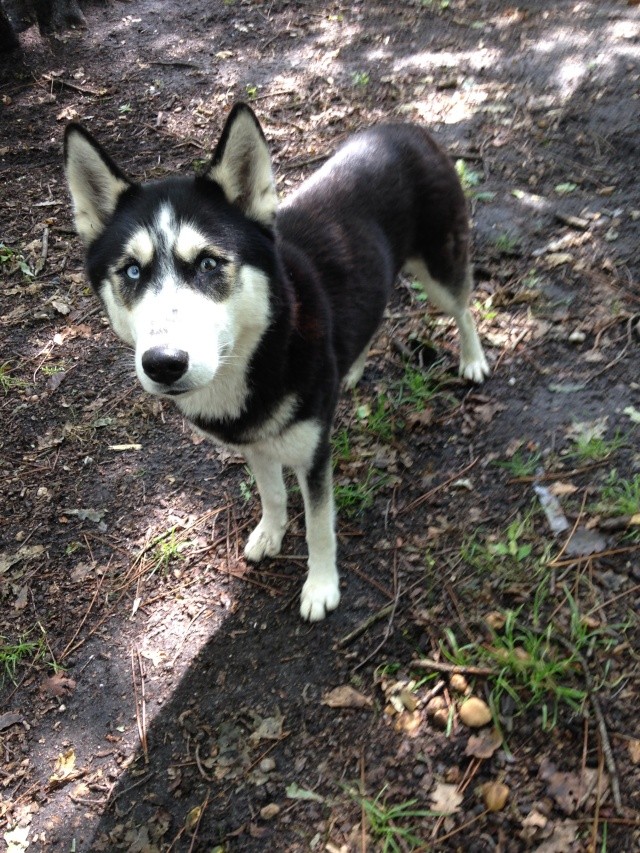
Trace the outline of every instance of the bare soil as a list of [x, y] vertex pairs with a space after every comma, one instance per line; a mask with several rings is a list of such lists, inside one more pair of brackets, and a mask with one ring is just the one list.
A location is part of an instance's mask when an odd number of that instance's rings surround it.
[[[349, 851], [384, 850], [555, 851], [640, 851], [639, 607], [640, 571], [637, 517], [614, 517], [602, 500], [607, 483], [640, 477], [639, 415], [640, 27], [638, 9], [623, 2], [471, 0], [313, 4], [294, 0], [169, 3], [85, 3], [88, 28], [43, 40], [34, 27], [21, 35], [22, 52], [0, 58], [0, 274], [1, 456], [0, 650], [5, 658], [22, 643], [0, 686], [0, 846], [12, 851]], [[251, 100], [265, 127], [283, 194], [310, 173], [350, 132], [378, 121], [399, 118], [427, 123], [465, 169], [475, 232], [475, 312], [494, 372], [481, 389], [457, 381], [457, 341], [451, 325], [428, 312], [409, 281], [401, 281], [359, 388], [343, 399], [335, 432], [343, 604], [323, 624], [303, 624], [296, 606], [306, 564], [299, 506], [281, 558], [248, 568], [240, 555], [258, 510], [242, 460], [199, 440], [170, 406], [146, 397], [136, 383], [130, 356], [115, 340], [83, 279], [80, 241], [74, 236], [61, 161], [62, 128], [71, 119], [83, 121], [130, 174], [145, 179], [206, 161], [231, 104]], [[491, 748], [472, 742], [444, 651], [452, 644], [490, 650], [503, 630], [493, 614], [511, 612], [534, 632], [553, 625], [552, 656], [577, 652], [567, 682], [586, 693], [576, 709], [562, 703], [556, 723], [543, 726], [542, 701], [525, 708], [528, 689], [493, 706], [499, 732]], [[537, 460], [538, 482], [556, 493], [570, 528], [555, 536], [534, 490], [536, 472], [516, 470], [520, 460]], [[437, 378], [438, 390], [429, 400], [400, 394], [407, 362]], [[496, 685], [496, 659], [485, 674], [464, 668], [462, 689], [488, 701]], [[506, 784], [509, 800], [492, 812], [483, 783]], [[589, 432], [605, 443], [600, 455], [579, 454], [576, 438]], [[351, 513], [346, 500], [364, 482], [371, 498]], [[436, 696], [444, 713], [434, 720], [427, 704]], [[590, 638], [578, 649], [577, 624]]]

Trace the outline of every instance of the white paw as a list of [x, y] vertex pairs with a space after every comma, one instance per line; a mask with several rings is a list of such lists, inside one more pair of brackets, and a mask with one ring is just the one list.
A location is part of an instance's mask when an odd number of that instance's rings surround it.
[[268, 526], [263, 519], [252, 532], [247, 541], [244, 551], [244, 555], [246, 559], [252, 562], [258, 562], [267, 557], [273, 557], [280, 553], [283, 538], [285, 533], [286, 525], [278, 526]]
[[338, 579], [336, 577], [329, 580], [324, 579], [316, 580], [308, 578], [305, 583], [302, 590], [300, 612], [302, 618], [310, 622], [321, 621], [327, 614], [338, 606], [340, 599]]
[[481, 352], [475, 359], [467, 361], [461, 361], [459, 373], [466, 379], [479, 384], [483, 382], [486, 377], [490, 375], [490, 369], [483, 352]]

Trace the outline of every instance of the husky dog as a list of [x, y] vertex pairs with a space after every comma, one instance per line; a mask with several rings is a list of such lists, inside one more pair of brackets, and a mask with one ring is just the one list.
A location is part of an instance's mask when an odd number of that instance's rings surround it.
[[397, 273], [404, 268], [419, 279], [434, 304], [457, 320], [461, 347], [460, 374], [479, 383], [490, 373], [467, 303], [472, 284], [469, 256], [469, 228], [464, 194], [449, 158], [422, 127], [409, 124], [385, 124], [355, 135], [286, 201], [279, 205], [268, 148], [257, 117], [246, 104], [233, 107], [207, 170], [200, 176], [175, 176], [141, 185], [129, 179], [82, 126], [70, 124], [65, 134], [65, 163], [77, 230], [86, 247], [88, 276], [118, 337], [134, 348], [138, 381], [149, 393], [173, 399], [185, 417], [215, 441], [242, 451], [253, 473], [262, 503], [262, 518], [249, 537], [243, 554], [252, 562], [279, 554], [287, 523], [287, 502], [282, 466], [295, 470], [304, 500], [309, 573], [302, 589], [300, 613], [305, 620], [321, 620], [340, 603], [331, 465], [330, 433], [341, 382], [352, 388], [363, 372], [368, 347], [380, 323]]

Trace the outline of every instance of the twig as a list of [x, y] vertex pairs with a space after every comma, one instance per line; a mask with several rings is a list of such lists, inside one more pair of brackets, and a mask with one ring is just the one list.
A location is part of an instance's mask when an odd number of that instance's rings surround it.
[[397, 582], [397, 552], [394, 558], [394, 577], [396, 590], [395, 591], [395, 597], [393, 602], [390, 606], [391, 608], [387, 625], [383, 637], [376, 647], [362, 660], [351, 670], [355, 673], [378, 654], [387, 641], [391, 633], [393, 621], [399, 600], [401, 587]]
[[334, 650], [342, 648], [348, 645], [354, 640], [364, 633], [373, 625], [390, 614], [394, 608], [394, 604], [390, 603], [373, 614], [348, 634], [337, 640], [334, 645]]
[[623, 815], [623, 810], [620, 791], [619, 779], [605, 720], [595, 689], [592, 677], [585, 658], [570, 642], [560, 635], [556, 635], [555, 639], [564, 646], [580, 665], [583, 671], [584, 679], [592, 710], [595, 717], [600, 739], [600, 743], [609, 775], [612, 794], [616, 814]]
[[410, 662], [412, 667], [420, 669], [430, 670], [452, 674], [461, 674], [483, 676], [489, 677], [499, 675], [494, 669], [483, 667], [468, 665], [470, 666], [463, 666], [425, 658], [414, 659]]
[[[146, 733], [146, 709], [144, 679], [144, 673], [140, 656], [137, 649], [131, 648], [132, 677], [136, 715], [137, 726], [141, 745], [143, 752], [145, 764], [149, 764], [148, 747]], [[141, 684], [141, 691], [140, 695], [138, 694], [135, 667], [137, 657], [137, 660]]]
[[364, 804], [366, 793], [365, 762], [364, 753], [364, 749], [362, 747], [360, 757], [360, 785], [361, 807], [361, 849], [362, 853], [366, 853], [367, 847], [366, 820], [366, 812]]
[[110, 90], [105, 88], [97, 90], [90, 87], [83, 87], [57, 76], [47, 74], [43, 74], [43, 79], [50, 84], [58, 84], [63, 87], [82, 94], [92, 95], [99, 98], [104, 97], [109, 94]]
[[427, 501], [440, 491], [452, 483], [459, 479], [476, 465], [480, 458], [478, 455], [472, 462], [440, 484], [399, 510], [398, 513], [402, 514], [415, 509], [422, 504]]

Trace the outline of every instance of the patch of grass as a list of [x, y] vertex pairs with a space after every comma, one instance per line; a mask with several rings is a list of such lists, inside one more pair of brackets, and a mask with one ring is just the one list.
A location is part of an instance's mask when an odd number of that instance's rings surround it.
[[540, 452], [532, 452], [526, 454], [519, 450], [509, 459], [495, 462], [496, 466], [501, 468], [508, 472], [511, 476], [517, 478], [534, 476], [541, 466], [542, 456]]
[[617, 430], [615, 434], [611, 439], [607, 439], [603, 436], [587, 431], [577, 434], [574, 438], [574, 446], [566, 455], [577, 458], [581, 463], [597, 462], [604, 461], [627, 444], [628, 442], [626, 435]]
[[426, 818], [437, 817], [437, 813], [425, 809], [415, 808], [419, 800], [413, 799], [397, 804], [389, 804], [384, 799], [386, 786], [372, 799], [354, 794], [352, 794], [364, 810], [372, 837], [380, 845], [375, 848], [383, 853], [404, 853], [411, 850], [426, 849], [426, 843], [417, 834], [416, 822]]
[[66, 366], [64, 362], [58, 363], [43, 364], [39, 370], [46, 376], [50, 376], [66, 371]]
[[452, 630], [446, 629], [446, 642], [441, 642], [442, 653], [451, 662], [461, 666], [478, 664], [495, 667], [496, 675], [490, 677], [490, 704], [497, 724], [502, 700], [506, 696], [510, 696], [518, 714], [533, 708], [540, 708], [542, 728], [547, 731], [556, 725], [560, 708], [563, 704], [579, 712], [587, 696], [587, 690], [575, 684], [580, 670], [578, 659], [579, 651], [586, 641], [588, 633], [582, 624], [578, 634], [572, 620], [571, 639], [575, 645], [573, 653], [554, 640], [557, 628], [550, 622], [541, 630], [535, 630], [524, 622], [525, 608], [521, 608], [506, 611], [504, 626], [501, 631], [491, 629], [491, 643], [480, 646], [473, 644], [460, 647]]
[[363, 71], [357, 71], [352, 74], [352, 81], [353, 85], [357, 87], [364, 88], [370, 83], [370, 76], [369, 72]]
[[349, 517], [354, 517], [368, 509], [372, 506], [377, 492], [384, 482], [384, 473], [375, 468], [369, 468], [364, 479], [358, 482], [338, 483], [334, 486], [334, 497], [337, 509]]
[[12, 375], [12, 368], [10, 362], [4, 362], [0, 367], [0, 387], [6, 396], [12, 389], [19, 388], [23, 388], [27, 387], [27, 382]]
[[21, 636], [14, 643], [4, 636], [0, 636], [0, 685], [8, 677], [14, 684], [16, 672], [19, 666], [27, 662], [34, 663], [45, 656], [46, 650], [45, 638], [42, 636], [35, 640], [29, 638], [29, 632]]
[[455, 168], [463, 188], [463, 189], [467, 195], [472, 195], [474, 188], [478, 186], [482, 181], [482, 175], [478, 172], [470, 168], [464, 159], [458, 159], [455, 163]]
[[350, 441], [349, 432], [346, 428], [342, 428], [332, 436], [333, 454], [334, 459], [338, 462], [348, 462], [351, 458], [352, 453]]
[[508, 576], [538, 570], [542, 559], [533, 555], [534, 535], [532, 524], [533, 515], [530, 511], [526, 516], [515, 518], [503, 532], [481, 540], [477, 533], [464, 539], [460, 549], [461, 557], [465, 563], [483, 572], [500, 573]]
[[394, 387], [395, 395], [394, 403], [397, 407], [404, 406], [420, 411], [440, 392], [441, 384], [432, 370], [425, 371], [406, 363], [402, 377]]
[[254, 101], [258, 94], [258, 89], [257, 85], [253, 84], [247, 84], [245, 88], [246, 93], [248, 101]]
[[611, 516], [631, 516], [640, 513], [640, 474], [636, 474], [630, 480], [619, 476], [617, 469], [613, 469], [610, 473], [601, 492], [601, 498], [599, 506], [600, 511], [604, 512]]
[[499, 255], [514, 255], [518, 253], [520, 245], [520, 241], [519, 237], [509, 232], [504, 231], [495, 236], [492, 242], [494, 248]]
[[360, 425], [367, 433], [380, 440], [386, 443], [392, 442], [395, 430], [395, 423], [391, 405], [388, 397], [384, 392], [377, 396], [374, 408], [369, 403], [365, 403], [356, 407], [356, 417]]
[[0, 266], [2, 266], [4, 273], [11, 274], [19, 270], [25, 278], [31, 279], [35, 277], [35, 272], [30, 266], [22, 254], [18, 251], [8, 246], [4, 243], [0, 241]]

